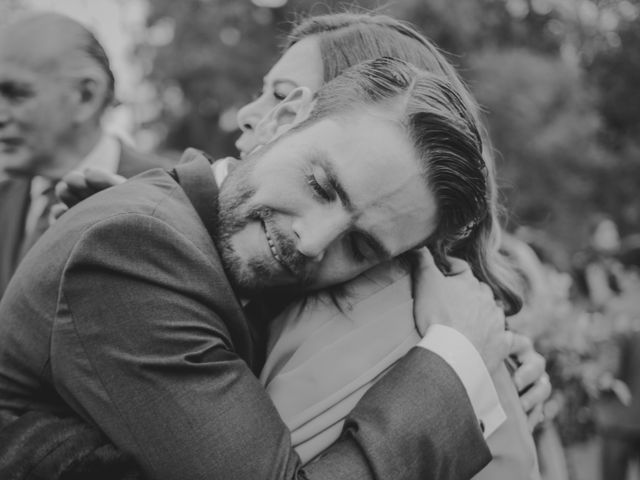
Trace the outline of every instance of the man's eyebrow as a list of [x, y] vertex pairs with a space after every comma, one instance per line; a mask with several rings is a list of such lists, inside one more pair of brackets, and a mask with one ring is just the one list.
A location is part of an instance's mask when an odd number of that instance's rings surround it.
[[[311, 153], [311, 164], [321, 167], [325, 171], [326, 177], [328, 182], [334, 190], [344, 206], [349, 211], [353, 211], [353, 205], [348, 194], [342, 186], [334, 169], [326, 153], [319, 149], [314, 149]], [[369, 246], [380, 260], [387, 260], [393, 257], [393, 254], [383, 246], [382, 242], [370, 233], [365, 231], [358, 232], [365, 240]]]
[[326, 176], [328, 182], [339, 198], [344, 206], [349, 212], [353, 211], [353, 205], [349, 196], [343, 187], [326, 153], [320, 149], [316, 149], [311, 152], [311, 163], [322, 168], [325, 172]]

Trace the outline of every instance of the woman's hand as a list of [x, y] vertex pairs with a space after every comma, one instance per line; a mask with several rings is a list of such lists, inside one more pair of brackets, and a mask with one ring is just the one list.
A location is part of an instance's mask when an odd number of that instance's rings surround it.
[[535, 351], [532, 341], [528, 337], [518, 334], [514, 334], [512, 347], [510, 353], [517, 361], [519, 365], [514, 373], [513, 378], [516, 388], [519, 394], [521, 403], [524, 410], [527, 414], [529, 426], [532, 430], [539, 423], [543, 420], [543, 410], [544, 402], [551, 396], [551, 384], [545, 370], [546, 365], [546, 361], [542, 355]]
[[439, 271], [427, 249], [423, 248], [415, 253], [413, 274], [414, 318], [419, 332], [424, 336], [429, 325], [437, 323], [450, 326], [466, 336], [478, 351], [491, 373], [509, 357], [516, 357], [518, 365], [513, 378], [531, 429], [542, 420], [543, 403], [548, 399], [551, 393], [551, 387], [548, 376], [545, 372], [546, 360], [536, 352], [530, 339], [518, 333], [506, 331], [504, 313], [494, 300], [493, 294], [488, 286], [480, 282], [474, 277], [468, 264], [461, 260], [450, 258], [452, 274], [446, 276]]
[[418, 331], [424, 336], [428, 325], [441, 324], [455, 329], [469, 340], [480, 354], [489, 371], [493, 372], [507, 357], [511, 349], [513, 333], [505, 330], [505, 316], [501, 308], [496, 304], [492, 291], [487, 285], [480, 282], [474, 277], [468, 264], [458, 259], [451, 259], [452, 274], [445, 276], [437, 267], [430, 253], [425, 247], [415, 252], [412, 277], [413, 281], [414, 317]]

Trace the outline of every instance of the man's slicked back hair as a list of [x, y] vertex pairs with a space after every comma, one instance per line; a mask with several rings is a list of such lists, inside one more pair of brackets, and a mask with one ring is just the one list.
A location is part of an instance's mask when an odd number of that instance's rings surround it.
[[484, 221], [468, 231], [468, 235], [464, 241], [455, 242], [455, 248], [432, 249], [438, 263], [446, 268], [446, 260], [441, 256], [443, 252], [466, 259], [471, 265], [476, 277], [489, 284], [497, 298], [501, 300], [508, 315], [516, 312], [523, 306], [517, 285], [516, 275], [507, 260], [499, 251], [501, 232], [499, 217], [500, 210], [495, 175], [495, 164], [490, 140], [480, 118], [478, 105], [456, 70], [435, 45], [409, 24], [385, 15], [345, 12], [310, 17], [303, 20], [293, 28], [288, 38], [286, 49], [309, 36], [317, 39], [321, 54], [325, 82], [330, 81], [347, 69], [362, 62], [382, 57], [390, 57], [400, 59], [428, 72], [445, 77], [464, 104], [468, 113], [473, 119], [482, 139], [482, 153], [488, 174], [487, 183], [488, 214]]
[[465, 101], [464, 97], [446, 77], [419, 69], [402, 60], [386, 57], [361, 63], [348, 69], [339, 76], [326, 84], [318, 91], [314, 108], [307, 119], [293, 129], [298, 130], [327, 117], [340, 117], [369, 108], [382, 107], [392, 120], [398, 121], [411, 139], [426, 185], [435, 196], [438, 215], [435, 232], [424, 242], [431, 250], [438, 264], [446, 270], [449, 266], [446, 256], [451, 255], [459, 257], [468, 262], [479, 279], [489, 284], [508, 312], [517, 311], [521, 306], [519, 296], [494, 273], [484, 246], [492, 229], [493, 171], [487, 168], [483, 154], [483, 142], [473, 110]]

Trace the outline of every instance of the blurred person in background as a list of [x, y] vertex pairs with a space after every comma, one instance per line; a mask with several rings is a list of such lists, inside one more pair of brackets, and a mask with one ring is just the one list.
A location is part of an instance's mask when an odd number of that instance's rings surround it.
[[[344, 287], [345, 295], [333, 302], [334, 297], [323, 295], [292, 303], [271, 324], [269, 355], [261, 377], [285, 421], [293, 431], [294, 443], [304, 459], [311, 459], [338, 436], [345, 414], [376, 378], [408, 349], [418, 337], [413, 324], [409, 272], [401, 262], [393, 262], [367, 274]], [[475, 113], [477, 107], [455, 71], [430, 42], [408, 25], [385, 16], [340, 14], [310, 18], [295, 27], [282, 57], [265, 77], [264, 89], [256, 100], [240, 110], [238, 120], [243, 132], [237, 143], [242, 158], [278, 134], [273, 113], [281, 101], [301, 87], [313, 92], [348, 66], [385, 55], [400, 58], [420, 67], [445, 76], [465, 94], [465, 100]], [[537, 478], [535, 455], [530, 454], [527, 428], [506, 370], [499, 374], [499, 393], [509, 413], [509, 425], [488, 437], [495, 461], [477, 478]], [[516, 376], [517, 388], [523, 391], [529, 382], [524, 380], [531, 371], [543, 372], [544, 362], [530, 348], [522, 353], [528, 363]], [[530, 411], [550, 390], [545, 376], [537, 385], [523, 396], [523, 402]], [[503, 291], [499, 281], [493, 283], [495, 293], [509, 310], [517, 311], [517, 302], [507, 286]], [[481, 227], [492, 246], [498, 221], [492, 216], [492, 226]], [[489, 247], [492, 264], [488, 268], [498, 270], [501, 262], [493, 247]], [[437, 258], [443, 266], [449, 247], [442, 246]], [[87, 189], [86, 180], [75, 178], [77, 189]], [[343, 365], [355, 364], [360, 358], [360, 368], [344, 370]], [[486, 145], [488, 168], [494, 168]], [[307, 388], [311, 374], [316, 388]], [[312, 414], [321, 406], [325, 416]], [[377, 345], [363, 340], [367, 338], [378, 339]], [[469, 255], [462, 246], [457, 255]], [[475, 273], [483, 269], [475, 262]], [[466, 258], [474, 266], [474, 259]]]
[[616, 256], [623, 270], [618, 274], [619, 295], [610, 300], [611, 304], [607, 310], [613, 322], [617, 322], [619, 331], [605, 352], [608, 370], [600, 379], [600, 386], [603, 391], [595, 406], [595, 417], [597, 429], [600, 436], [602, 449], [601, 466], [602, 478], [608, 480], [627, 480], [632, 461], [639, 465], [640, 459], [640, 301], [637, 296], [640, 291], [640, 244], [635, 236], [620, 242], [621, 249]]
[[620, 249], [620, 237], [616, 223], [607, 215], [597, 215], [591, 219], [588, 237], [589, 243], [584, 251], [578, 253], [574, 260], [577, 284], [580, 293], [585, 297], [589, 309], [596, 312], [603, 312], [614, 298], [621, 294], [619, 277], [621, 270], [621, 266], [616, 257]]
[[637, 293], [640, 292], [640, 234], [631, 234], [621, 239], [619, 250], [615, 257], [620, 266], [618, 269], [617, 282], [620, 293], [610, 301], [607, 310], [612, 316], [620, 321], [629, 321], [631, 328], [637, 328], [637, 319], [640, 319], [640, 298]]
[[128, 177], [157, 166], [168, 165], [158, 157], [138, 153], [118, 139], [104, 132], [100, 123], [105, 112], [114, 102], [115, 81], [106, 53], [91, 31], [68, 17], [53, 13], [38, 13], [28, 15], [2, 27], [0, 36], [0, 223], [0, 298], [21, 259], [48, 226], [49, 211], [55, 200], [54, 184], [71, 170], [91, 167]]

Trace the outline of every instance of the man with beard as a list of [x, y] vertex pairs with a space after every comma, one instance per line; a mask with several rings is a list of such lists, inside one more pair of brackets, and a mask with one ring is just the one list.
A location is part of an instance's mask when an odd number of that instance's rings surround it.
[[[482, 433], [486, 419], [476, 416], [464, 386], [447, 361], [419, 344], [362, 398], [347, 420], [342, 437], [317, 460], [303, 468], [291, 446], [289, 433], [254, 375], [261, 368], [263, 353], [260, 324], [247, 322], [242, 309], [245, 299], [298, 286], [305, 290], [337, 285], [388, 259], [429, 242], [433, 233], [451, 236], [467, 232], [485, 217], [488, 206], [487, 181], [478, 133], [471, 116], [451, 86], [442, 79], [389, 59], [367, 62], [327, 85], [312, 103], [302, 89], [280, 106], [280, 119], [290, 119], [292, 110], [301, 120], [279, 138], [225, 174], [193, 151], [172, 173], [156, 170], [95, 196], [66, 213], [26, 257], [0, 305], [0, 428], [31, 410], [63, 415], [78, 414], [135, 459], [149, 478], [313, 478], [444, 479], [469, 478], [491, 459]], [[507, 354], [512, 335], [502, 332], [503, 316], [487, 286], [463, 289], [465, 302], [434, 306], [432, 321], [459, 328], [477, 349], [489, 369], [495, 368]], [[445, 280], [432, 263], [421, 272], [433, 281]]]

